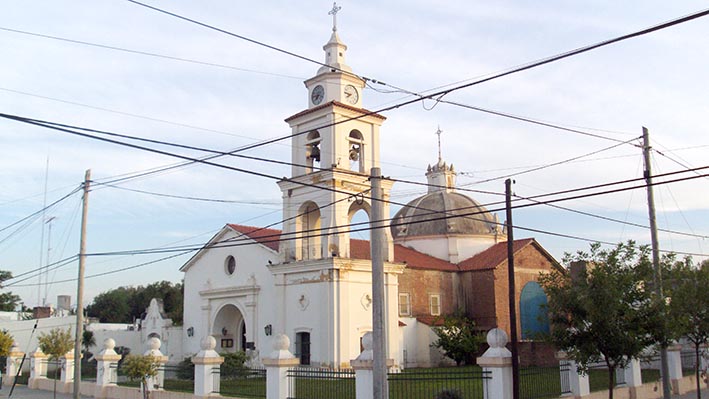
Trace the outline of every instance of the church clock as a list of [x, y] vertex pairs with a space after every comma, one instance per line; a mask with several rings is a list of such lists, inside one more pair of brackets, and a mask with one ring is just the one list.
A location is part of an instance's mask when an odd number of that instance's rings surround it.
[[322, 85], [318, 85], [313, 88], [313, 89], [311, 93], [311, 100], [314, 105], [318, 105], [319, 104], [323, 101], [324, 97], [324, 89]]
[[346, 85], [344, 89], [345, 99], [345, 101], [351, 104], [357, 104], [357, 103], [359, 99], [359, 94], [355, 86], [351, 85]]

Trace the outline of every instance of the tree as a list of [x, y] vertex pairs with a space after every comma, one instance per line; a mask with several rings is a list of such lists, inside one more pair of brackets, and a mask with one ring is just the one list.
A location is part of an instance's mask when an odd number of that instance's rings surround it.
[[669, 324], [673, 326], [674, 338], [678, 339], [684, 337], [694, 345], [696, 366], [697, 398], [701, 398], [700, 379], [700, 372], [699, 368], [700, 360], [700, 346], [709, 342], [709, 290], [709, 261], [704, 261], [700, 267], [694, 267], [691, 258], [686, 258], [682, 261], [673, 262], [667, 273], [665, 288], [665, 293], [669, 299], [668, 312]]
[[464, 362], [467, 364], [473, 364], [474, 356], [478, 351], [481, 344], [485, 342], [485, 336], [474, 328], [474, 322], [465, 316], [462, 311], [458, 310], [454, 314], [443, 317], [443, 322], [442, 326], [434, 327], [433, 330], [437, 337], [437, 341], [433, 342], [432, 346], [442, 349], [445, 355], [455, 361], [458, 367]]
[[625, 244], [621, 243], [609, 250], [602, 250], [599, 244], [592, 244], [590, 253], [579, 252], [575, 255], [566, 254], [563, 262], [567, 264], [573, 261], [590, 261], [589, 267], [572, 277], [568, 270], [554, 269], [549, 273], [541, 275], [539, 281], [549, 299], [548, 308], [551, 327], [550, 340], [577, 362], [579, 369], [585, 372], [591, 364], [603, 361], [607, 365], [609, 377], [608, 398], [613, 399], [614, 376], [616, 368], [623, 368], [633, 359], [639, 358], [643, 350], [657, 342], [657, 337], [662, 335], [662, 308], [644, 282], [652, 280], [652, 265], [649, 259], [647, 247], [638, 247], [631, 241]]
[[[15, 311], [17, 306], [21, 299], [18, 295], [12, 294], [12, 292], [6, 292], [0, 294], [0, 311]], [[10, 271], [0, 270], [0, 288], [4, 287], [1, 283], [12, 278], [12, 274]]]
[[91, 347], [96, 345], [96, 342], [94, 334], [92, 331], [85, 330], [82, 334], [82, 346], [84, 347], [85, 351], [85, 352], [89, 352]]
[[0, 357], [4, 357], [8, 355], [11, 349], [14, 342], [13, 336], [6, 330], [0, 330]]
[[149, 378], [157, 376], [159, 363], [158, 363], [156, 358], [150, 355], [128, 355], [123, 362], [122, 369], [125, 374], [131, 381], [138, 380], [141, 382], [141, 389], [143, 393], [143, 399], [149, 399], [150, 391], [147, 387], [148, 381]]
[[88, 317], [97, 317], [102, 323], [128, 323], [132, 322], [130, 314], [130, 308], [129, 303], [130, 293], [124, 286], [104, 292], [96, 296], [91, 304], [86, 309]]
[[92, 304], [87, 307], [87, 315], [91, 317], [98, 317], [101, 322], [114, 323], [130, 323], [142, 317], [152, 298], [157, 298], [162, 300], [167, 317], [171, 318], [175, 324], [181, 324], [184, 292], [184, 286], [180, 283], [173, 284], [167, 281], [160, 281], [147, 286], [127, 287], [119, 287], [102, 293], [96, 296]]
[[[47, 355], [48, 355], [50, 360], [56, 361], [72, 349], [74, 345], [74, 341], [70, 329], [63, 330], [59, 328], [54, 328], [48, 333], [40, 333], [38, 337], [39, 345], [40, 349]], [[56, 374], [59, 368], [55, 369], [54, 388], [54, 396], [56, 399]]]

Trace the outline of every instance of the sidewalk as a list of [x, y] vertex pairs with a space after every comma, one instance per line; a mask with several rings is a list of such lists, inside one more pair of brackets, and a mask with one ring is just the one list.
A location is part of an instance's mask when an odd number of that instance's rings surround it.
[[[679, 396], [676, 397], [679, 399], [696, 399], [697, 395], [695, 391]], [[704, 389], [701, 391], [701, 395], [702, 399], [709, 399], [709, 389]]]
[[[12, 396], [13, 399], [53, 399], [53, 391], [31, 390], [23, 385], [17, 385], [14, 390]], [[0, 390], [0, 398], [9, 398], [10, 387], [4, 386]], [[73, 394], [57, 393], [56, 398], [59, 399], [71, 399]], [[91, 396], [82, 396], [81, 399], [93, 399]]]

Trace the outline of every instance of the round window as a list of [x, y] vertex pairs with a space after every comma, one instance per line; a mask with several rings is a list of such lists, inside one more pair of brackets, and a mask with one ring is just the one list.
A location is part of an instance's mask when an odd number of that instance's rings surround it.
[[235, 271], [236, 267], [236, 262], [234, 257], [232, 256], [228, 256], [225, 263], [225, 271], [228, 275], [232, 275]]

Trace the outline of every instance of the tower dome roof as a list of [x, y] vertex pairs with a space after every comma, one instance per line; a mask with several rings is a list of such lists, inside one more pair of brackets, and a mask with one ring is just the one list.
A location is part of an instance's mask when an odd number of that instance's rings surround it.
[[410, 237], [433, 236], [458, 234], [463, 235], [490, 235], [501, 232], [497, 217], [473, 199], [465, 195], [445, 190], [437, 190], [429, 193], [413, 200], [396, 213], [391, 228], [392, 235], [394, 239]]

